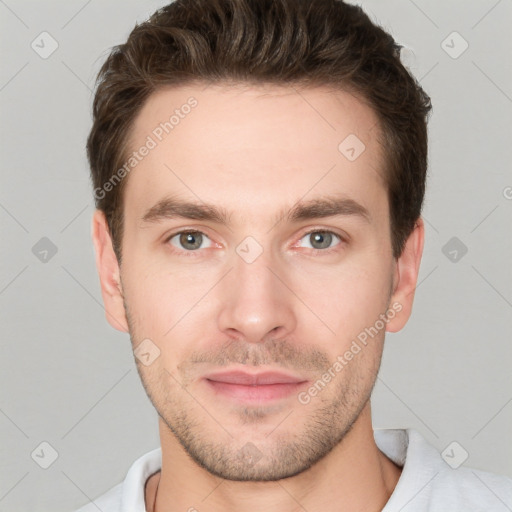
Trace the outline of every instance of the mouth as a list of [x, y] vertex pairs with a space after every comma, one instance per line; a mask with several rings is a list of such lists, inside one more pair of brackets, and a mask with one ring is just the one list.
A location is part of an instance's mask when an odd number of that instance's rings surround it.
[[303, 378], [288, 373], [272, 371], [256, 373], [234, 370], [236, 371], [227, 371], [209, 374], [204, 379], [209, 388], [217, 395], [232, 400], [246, 402], [263, 403], [282, 399], [298, 392], [300, 388], [305, 386], [308, 381]]

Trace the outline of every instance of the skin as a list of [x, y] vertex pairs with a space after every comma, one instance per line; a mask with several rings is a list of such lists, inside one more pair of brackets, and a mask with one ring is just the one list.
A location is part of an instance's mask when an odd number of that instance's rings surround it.
[[[144, 387], [158, 412], [163, 469], [146, 481], [146, 502], [148, 511], [184, 511], [194, 507], [201, 511], [329, 511], [382, 510], [402, 471], [379, 450], [374, 442], [369, 399], [381, 361], [385, 332], [399, 332], [410, 316], [423, 248], [424, 226], [420, 217], [399, 260], [393, 259], [379, 125], [375, 113], [354, 95], [319, 87], [302, 90], [273, 86], [235, 86], [227, 84], [207, 87], [196, 85], [158, 91], [149, 98], [134, 123], [130, 139], [131, 149], [139, 148], [155, 128], [193, 95], [199, 103], [129, 174], [124, 197], [125, 230], [122, 245], [122, 266], [116, 259], [103, 213], [94, 213], [92, 232], [107, 319], [118, 330], [129, 332], [134, 349], [148, 337], [161, 353], [148, 367], [135, 359]], [[236, 368], [254, 370], [285, 369], [307, 380], [306, 391], [351, 345], [356, 336], [377, 321], [396, 302], [402, 307], [351, 361], [306, 405], [295, 394], [268, 404], [252, 405], [214, 394], [202, 377], [213, 370]], [[176, 217], [149, 223], [141, 221], [146, 211], [166, 196], [219, 206], [229, 211], [229, 224]], [[353, 199], [369, 210], [370, 223], [355, 214], [291, 222], [278, 212], [287, 212], [298, 203], [336, 194]], [[348, 134], [355, 134], [367, 147], [355, 161], [349, 161], [337, 148]], [[248, 235], [257, 241], [263, 252], [249, 264], [235, 250]], [[192, 229], [205, 233], [196, 250], [180, 244], [180, 235], [167, 239], [181, 229]], [[305, 233], [314, 228], [330, 241], [326, 250]], [[258, 462], [240, 456], [248, 445], [258, 450]]]

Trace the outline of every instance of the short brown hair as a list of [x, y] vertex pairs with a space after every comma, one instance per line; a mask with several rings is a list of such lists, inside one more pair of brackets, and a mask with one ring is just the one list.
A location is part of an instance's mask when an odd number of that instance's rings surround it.
[[135, 118], [150, 95], [163, 86], [180, 86], [195, 83], [236, 83], [311, 86], [325, 85], [357, 93], [376, 113], [379, 118], [385, 158], [385, 178], [389, 200], [393, 255], [398, 258], [421, 213], [427, 172], [427, 120], [431, 107], [430, 99], [400, 61], [400, 47], [388, 33], [372, 22], [360, 7], [337, 0], [176, 0], [171, 4], [156, 11], [147, 21], [135, 26], [125, 43], [114, 47], [99, 72], [93, 107], [93, 125], [87, 141], [87, 152], [95, 191], [96, 207], [105, 213], [117, 258], [121, 262], [121, 244], [123, 229], [123, 191], [126, 178], [105, 193], [103, 187], [126, 160], [129, 135]]

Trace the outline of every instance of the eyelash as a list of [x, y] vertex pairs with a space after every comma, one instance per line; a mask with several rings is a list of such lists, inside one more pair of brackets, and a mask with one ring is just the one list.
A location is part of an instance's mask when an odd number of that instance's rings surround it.
[[[175, 232], [166, 238], [164, 243], [170, 245], [169, 241], [177, 235], [186, 234], [192, 233], [190, 234], [195, 234], [199, 233], [208, 237], [206, 233], [196, 229], [186, 229]], [[186, 257], [197, 257], [199, 252], [198, 250], [193, 251], [189, 251], [183, 250], [180, 251], [173, 247], [172, 250], [173, 253], [178, 253]]]
[[[308, 249], [315, 255], [321, 253], [324, 255], [340, 250], [339, 246], [347, 243], [347, 239], [341, 235], [331, 230], [314, 228], [302, 234], [303, 235], [298, 239], [300, 240], [308, 235], [315, 233], [327, 233], [333, 235], [339, 239], [340, 243], [331, 248], [323, 249]], [[186, 234], [200, 234], [209, 238], [207, 234], [197, 229], [184, 229], [173, 233], [166, 238], [164, 242], [165, 244], [169, 244], [170, 240], [177, 235]], [[197, 257], [200, 251], [198, 250], [189, 251], [183, 250], [179, 251], [173, 247], [172, 251], [180, 254], [186, 257]]]

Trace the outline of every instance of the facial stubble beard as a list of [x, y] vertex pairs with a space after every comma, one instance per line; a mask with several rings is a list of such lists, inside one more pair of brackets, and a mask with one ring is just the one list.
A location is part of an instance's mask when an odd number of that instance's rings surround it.
[[[147, 395], [163, 422], [191, 459], [199, 466], [213, 475], [227, 480], [260, 482], [275, 481], [295, 476], [309, 469], [326, 456], [345, 439], [368, 402], [375, 384], [380, 365], [381, 352], [374, 347], [373, 354], [366, 363], [372, 363], [370, 368], [352, 361], [348, 368], [344, 368], [333, 382], [337, 390], [332, 394], [325, 390], [298, 411], [294, 410], [277, 429], [265, 438], [265, 446], [261, 441], [251, 442], [238, 446], [236, 436], [230, 437], [218, 422], [209, 419], [215, 417], [215, 405], [211, 404], [212, 414], [199, 407], [193, 397], [164, 369], [158, 374], [146, 367], [136, 358], [137, 369]], [[243, 425], [257, 424], [269, 416], [266, 408], [245, 407], [236, 410]], [[286, 423], [292, 424], [296, 414], [304, 411], [308, 415], [300, 432], [286, 434]], [[132, 347], [139, 338], [127, 302], [123, 296]], [[217, 433], [205, 439], [204, 432], [217, 428]], [[276, 417], [276, 425], [285, 415], [281, 414]], [[208, 429], [204, 428], [204, 421], [209, 421]], [[194, 410], [203, 417], [194, 416]], [[363, 378], [364, 372], [372, 373]], [[225, 441], [214, 441], [226, 437]], [[244, 363], [251, 360], [246, 356]], [[359, 367], [363, 369], [363, 373], [358, 371]]]

